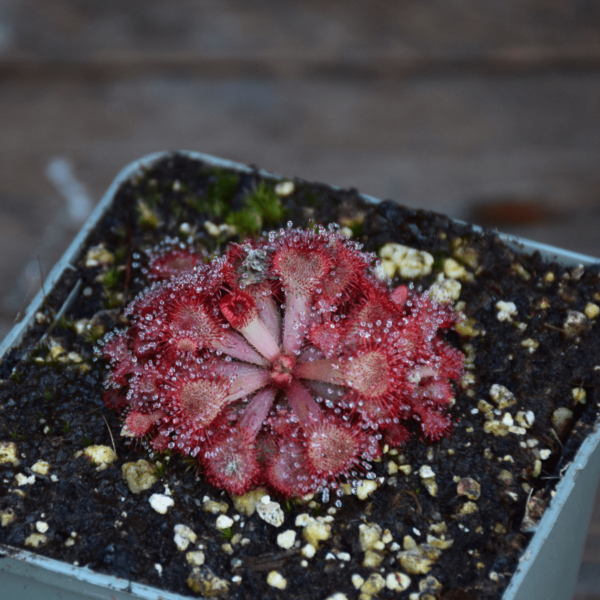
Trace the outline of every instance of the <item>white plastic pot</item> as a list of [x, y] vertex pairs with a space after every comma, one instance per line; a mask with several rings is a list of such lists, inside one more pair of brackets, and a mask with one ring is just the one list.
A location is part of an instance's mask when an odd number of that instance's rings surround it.
[[[535, 531], [533, 538], [520, 559], [518, 567], [504, 593], [503, 600], [571, 600], [573, 594], [600, 473], [600, 431], [597, 427], [595, 432], [586, 439], [556, 489], [556, 493]], [[23, 600], [55, 599], [68, 600], [81, 600], [89, 598], [111, 600], [141, 599], [150, 600], [184, 600], [184, 596], [99, 573], [22, 550], [0, 545], [0, 597]], [[63, 273], [76, 259], [87, 236], [109, 208], [120, 185], [157, 161], [165, 157], [167, 153], [154, 153], [126, 166], [117, 177], [66, 252], [50, 273], [45, 283], [45, 290], [52, 289]], [[553, 259], [568, 265], [588, 265], [600, 262], [598, 259], [531, 241], [499, 234], [501, 238], [512, 247], [525, 252], [539, 251], [544, 257]], [[0, 362], [9, 350], [18, 345], [45, 299], [41, 290], [28, 308], [23, 320], [16, 325], [0, 345]], [[187, 156], [213, 166], [251, 172], [247, 166], [200, 153], [186, 152]], [[363, 196], [369, 202], [380, 202], [375, 197]], [[261, 175], [278, 177], [261, 171]]]

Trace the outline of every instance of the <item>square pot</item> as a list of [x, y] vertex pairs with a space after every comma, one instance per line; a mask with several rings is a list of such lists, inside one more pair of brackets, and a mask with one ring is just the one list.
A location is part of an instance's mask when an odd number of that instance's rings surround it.
[[[573, 593], [584, 542], [600, 472], [600, 432], [597, 427], [583, 442], [556, 488], [553, 499], [534, 529], [535, 533], [522, 555], [517, 568], [503, 594], [503, 600], [530, 600], [535, 597], [550, 600], [569, 600]], [[85, 598], [125, 599], [134, 598], [175, 600], [187, 597], [93, 571], [23, 550], [0, 545], [0, 584], [7, 596], [23, 599], [58, 598], [77, 600]], [[50, 273], [45, 284], [46, 291], [54, 289], [63, 274], [77, 260], [90, 233], [109, 209], [120, 186], [167, 155], [157, 152], [129, 165], [120, 173], [64, 255]], [[499, 234], [507, 245], [521, 252], [539, 252], [543, 257], [573, 266], [598, 264], [597, 259], [530, 241]], [[22, 321], [17, 324], [0, 346], [0, 364], [13, 348], [19, 345], [45, 300], [44, 294], [40, 291], [29, 307]], [[198, 153], [186, 152], [186, 156], [217, 168], [232, 169], [241, 173], [252, 173], [252, 169], [244, 165]], [[378, 203], [377, 199], [362, 195], [367, 202]], [[259, 175], [279, 178], [260, 170]]]

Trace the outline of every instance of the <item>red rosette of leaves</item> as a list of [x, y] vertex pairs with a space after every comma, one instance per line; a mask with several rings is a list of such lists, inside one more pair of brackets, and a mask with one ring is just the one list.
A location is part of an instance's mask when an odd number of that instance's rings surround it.
[[[169, 450], [197, 458], [208, 481], [232, 494], [241, 494], [261, 484], [283, 497], [296, 497], [321, 491], [327, 498], [331, 489], [339, 495], [340, 484], [371, 476], [371, 462], [381, 455], [384, 445], [398, 446], [407, 442], [415, 430], [427, 441], [449, 435], [452, 423], [448, 410], [453, 402], [453, 382], [462, 376], [463, 355], [444, 340], [443, 333], [457, 321], [452, 309], [404, 286], [391, 290], [373, 276], [372, 267], [376, 257], [332, 228], [294, 229], [290, 227], [255, 241], [232, 246], [226, 254], [205, 266], [188, 253], [152, 258], [154, 285], [139, 296], [125, 311], [131, 321], [128, 329], [106, 339], [102, 352], [108, 361], [106, 405], [123, 411], [125, 435], [146, 440], [154, 450]], [[163, 279], [169, 264], [184, 264], [184, 273]]]

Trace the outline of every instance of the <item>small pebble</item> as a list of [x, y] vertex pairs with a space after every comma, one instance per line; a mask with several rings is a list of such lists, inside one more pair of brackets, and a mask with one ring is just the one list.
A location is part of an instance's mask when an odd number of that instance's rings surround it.
[[30, 485], [34, 484], [36, 479], [34, 474], [28, 477], [25, 475], [21, 473], [17, 473], [15, 476], [16, 481], [18, 486]]
[[267, 577], [267, 584], [273, 587], [278, 589], [283, 590], [287, 587], [287, 580], [277, 571], [270, 571]]
[[423, 465], [419, 470], [419, 476], [422, 478], [428, 478], [435, 477], [435, 474], [429, 465]]
[[117, 455], [112, 448], [104, 445], [94, 445], [86, 447], [81, 453], [76, 453], [76, 457], [82, 454], [86, 456], [94, 465], [96, 465], [98, 470], [102, 470], [117, 459]]
[[250, 516], [256, 512], [256, 508], [258, 504], [265, 495], [264, 489], [258, 488], [260, 489], [252, 490], [241, 496], [233, 495], [232, 498], [235, 510], [240, 513], [246, 516]]
[[194, 544], [197, 540], [197, 536], [193, 530], [189, 527], [183, 524], [178, 524], [174, 526], [174, 541], [178, 549], [183, 552], [186, 551], [190, 543]]
[[0, 442], [0, 465], [5, 464], [10, 464], [15, 467], [19, 466], [20, 462], [17, 456], [17, 445], [13, 442]]
[[434, 259], [432, 255], [427, 252], [418, 250], [395, 243], [387, 243], [379, 250], [379, 256], [381, 259], [381, 267], [387, 277], [393, 277], [398, 270], [402, 278], [415, 278], [424, 276], [430, 274]]
[[372, 573], [369, 577], [363, 584], [360, 588], [360, 591], [371, 596], [375, 595], [381, 591], [386, 585], [386, 581], [381, 575], [377, 573]]
[[153, 464], [146, 460], [141, 459], [136, 462], [128, 462], [123, 465], [121, 471], [122, 476], [126, 481], [129, 489], [132, 493], [137, 494], [149, 489], [158, 482], [158, 478], [155, 474], [156, 470]]
[[173, 499], [169, 497], [162, 494], [151, 494], [153, 495], [149, 498], [149, 502], [152, 508], [157, 512], [161, 514], [166, 514], [169, 508], [174, 505]]
[[[270, 501], [269, 495], [261, 498], [261, 502], [257, 505], [256, 510], [260, 518], [269, 524], [275, 527], [279, 527], [283, 524], [285, 517], [284, 513], [279, 503]], [[265, 502], [265, 497], [268, 500]]]
[[366, 550], [364, 558], [362, 564], [365, 567], [371, 569], [375, 569], [380, 566], [385, 556], [380, 552], [376, 550]]
[[475, 500], [479, 499], [481, 491], [481, 487], [479, 483], [475, 480], [471, 478], [464, 478], [459, 480], [457, 487], [457, 495], [463, 495], [471, 500]]
[[459, 299], [461, 291], [461, 284], [454, 279], [444, 279], [442, 274], [439, 275], [443, 278], [440, 279], [431, 286], [429, 291], [431, 299], [439, 303], [450, 303]]
[[444, 262], [443, 269], [444, 275], [448, 278], [454, 280], [460, 279], [461, 280], [469, 280], [469, 274], [465, 268], [453, 258], [447, 258]]
[[32, 533], [25, 539], [24, 544], [32, 547], [37, 548], [41, 545], [43, 545], [47, 542], [47, 538], [44, 534], [40, 533]]
[[498, 301], [496, 304], [496, 308], [499, 310], [496, 316], [499, 321], [512, 321], [512, 318], [517, 316], [518, 313], [516, 305], [512, 302]]
[[224, 513], [228, 512], [229, 506], [227, 503], [219, 501], [214, 501], [207, 498], [202, 504], [203, 511], [213, 514]]
[[85, 261], [85, 267], [91, 268], [99, 266], [103, 264], [110, 264], [114, 261], [114, 257], [105, 247], [103, 243], [89, 249], [86, 256]]
[[458, 509], [457, 514], [462, 515], [467, 515], [472, 514], [478, 511], [478, 507], [476, 503], [471, 501], [467, 501]]
[[361, 482], [363, 483], [357, 487], [357, 497], [361, 500], [366, 500], [377, 488], [377, 483], [372, 480], [366, 480]]
[[593, 303], [588, 303], [585, 308], [584, 311], [585, 315], [590, 319], [595, 319], [600, 313], [600, 308], [597, 304]]
[[276, 194], [282, 197], [288, 196], [294, 192], [295, 186], [294, 182], [289, 180], [285, 180], [280, 182], [275, 186], [274, 190]]
[[38, 475], [47, 476], [50, 468], [50, 464], [48, 462], [44, 461], [39, 461], [32, 465], [31, 470]]
[[409, 550], [417, 548], [417, 543], [412, 536], [408, 535], [405, 535], [403, 539], [403, 549], [405, 550]]
[[583, 332], [586, 328], [588, 324], [588, 317], [583, 313], [576, 311], [570, 310], [563, 324], [563, 328], [565, 332], [568, 336], [575, 336]]
[[579, 403], [584, 404], [586, 404], [587, 395], [585, 389], [581, 387], [577, 387], [572, 389], [572, 396], [575, 404]]
[[0, 510], [0, 524], [2, 527], [6, 527], [12, 523], [16, 518], [16, 514], [12, 508], [8, 508], [4, 510]]
[[411, 579], [405, 574], [401, 572], [397, 572], [393, 573], [389, 573], [386, 577], [386, 587], [392, 591], [397, 592], [405, 591], [409, 587], [411, 583]]
[[320, 541], [326, 541], [331, 535], [330, 527], [325, 524], [313, 519], [304, 529], [303, 535], [307, 542], [314, 547], [318, 549]]
[[493, 384], [490, 389], [489, 393], [490, 397], [497, 405], [500, 410], [503, 410], [507, 408], [516, 404], [516, 399], [513, 393], [504, 386], [499, 384]]
[[296, 540], [296, 532], [293, 530], [288, 530], [279, 534], [277, 537], [277, 543], [281, 548], [288, 549], [292, 548]]
[[361, 523], [359, 526], [359, 540], [362, 551], [365, 552], [373, 548], [377, 542], [381, 541], [382, 528], [377, 524], [367, 524]]
[[231, 518], [225, 515], [220, 515], [216, 520], [215, 525], [217, 529], [222, 530], [227, 529], [233, 526], [234, 522]]
[[224, 543], [221, 547], [222, 550], [227, 554], [232, 555], [234, 551], [232, 545], [229, 543]]
[[38, 532], [43, 534], [47, 532], [49, 527], [47, 523], [43, 521], [37, 521], [35, 527], [36, 525], [36, 529]]

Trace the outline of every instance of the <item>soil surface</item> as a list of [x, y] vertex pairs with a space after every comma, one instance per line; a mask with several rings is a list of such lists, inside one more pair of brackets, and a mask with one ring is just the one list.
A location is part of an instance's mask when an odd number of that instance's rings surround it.
[[[240, 241], [228, 228], [213, 236], [205, 221], [255, 231], [257, 225], [243, 220], [248, 194], [262, 183], [272, 189], [277, 182], [254, 173], [225, 172], [175, 154], [119, 189], [112, 208], [90, 235], [79, 258], [50, 293], [19, 348], [11, 350], [0, 364], [0, 441], [18, 454], [0, 465], [0, 541], [9, 547], [21, 548], [186, 595], [225, 595], [232, 598], [325, 598], [341, 592], [345, 597], [499, 599], [561, 473], [597, 420], [600, 342], [593, 306], [600, 304], [599, 267], [569, 268], [509, 249], [492, 231], [481, 232], [434, 213], [407, 209], [387, 200], [377, 205], [365, 202], [355, 190], [336, 190], [321, 184], [295, 181], [292, 192], [279, 198], [285, 214], [277, 223], [265, 214], [257, 230], [312, 222], [341, 224], [362, 240], [366, 250], [377, 252], [390, 242], [429, 252], [434, 258], [432, 272], [413, 282], [426, 290], [445, 272], [459, 277], [460, 296], [455, 303], [467, 320], [446, 338], [466, 354], [466, 376], [456, 388], [452, 437], [426, 444], [416, 434], [402, 449], [390, 449], [375, 466], [377, 489], [364, 498], [346, 494], [339, 509], [317, 497], [307, 502], [280, 502], [285, 521], [277, 528], [255, 513], [245, 515], [229, 496], [206, 483], [192, 462], [176, 455], [151, 456], [158, 481], [149, 489], [134, 495], [120, 472], [124, 463], [150, 458], [144, 448], [122, 436], [119, 414], [105, 407], [102, 395], [106, 365], [93, 351], [102, 333], [121, 325], [123, 308], [148, 285], [144, 272], [147, 250], [168, 238], [192, 244], [208, 258], [221, 253], [229, 241]], [[80, 452], [98, 445], [115, 447], [117, 459], [102, 469]], [[187, 525], [197, 536], [183, 552], [174, 541], [176, 525]], [[174, 500], [165, 515], [157, 512], [148, 501], [154, 493]], [[313, 531], [324, 531], [313, 557], [307, 545]], [[296, 542], [286, 549], [277, 536], [293, 530]], [[232, 526], [219, 530], [215, 522], [222, 513], [234, 520]], [[408, 282], [394, 275], [392, 285]]]

